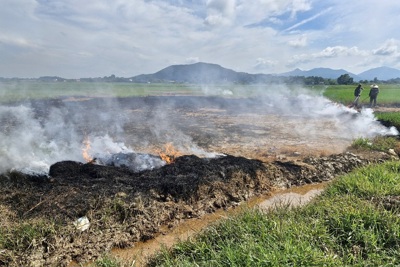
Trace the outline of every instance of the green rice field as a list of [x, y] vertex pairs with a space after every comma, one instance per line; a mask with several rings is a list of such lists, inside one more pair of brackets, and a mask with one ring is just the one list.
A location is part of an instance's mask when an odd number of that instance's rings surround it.
[[[354, 90], [357, 85], [333, 85], [326, 88], [319, 88], [315, 90], [323, 90], [324, 97], [325, 96], [333, 101], [345, 104], [346, 105], [350, 104], [354, 99]], [[381, 104], [391, 104], [391, 105], [400, 103], [400, 85], [396, 84], [383, 84], [379, 86], [380, 92], [377, 98], [378, 105]], [[364, 89], [361, 94], [360, 100], [360, 104], [369, 104], [369, 98], [368, 94], [370, 89], [370, 84], [362, 84]]]
[[[50, 82], [28, 81], [20, 81], [16, 82], [0, 82], [0, 101], [3, 102], [37, 99], [65, 97], [122, 97], [139, 96], [162, 95], [218, 95], [238, 97], [249, 97], [258, 95], [273, 90], [298, 90], [302, 86], [268, 85], [200, 85], [186, 84], [164, 83], [112, 83], [80, 82]], [[322, 94], [333, 101], [345, 104], [349, 104], [353, 101], [355, 85], [342, 85], [322, 86], [322, 85], [309, 88], [317, 94]], [[378, 104], [391, 104], [400, 103], [400, 85], [394, 84], [382, 84], [380, 87], [380, 92], [378, 96]], [[366, 84], [360, 98], [361, 104], [369, 104], [368, 94], [370, 86]]]
[[80, 82], [48, 82], [26, 81], [21, 81], [17, 82], [0, 82], [0, 102], [7, 102], [34, 99], [56, 98], [63, 97], [123, 97], [140, 96], [163, 95], [218, 95], [242, 97], [251, 96], [264, 90], [265, 86], [255, 85], [257, 86], [225, 85], [201, 85], [165, 83], [146, 83], [110, 83]]
[[81, 82], [43, 82], [24, 81], [20, 82], [10, 82], [0, 83], [0, 94], [2, 102], [23, 100], [65, 97], [69, 97], [73, 96], [78, 97], [121, 97], [138, 96], [155, 95], [169, 93], [186, 93], [195, 94], [201, 92], [201, 89], [189, 87], [189, 86], [173, 84], [149, 84], [127, 83], [103, 83]]

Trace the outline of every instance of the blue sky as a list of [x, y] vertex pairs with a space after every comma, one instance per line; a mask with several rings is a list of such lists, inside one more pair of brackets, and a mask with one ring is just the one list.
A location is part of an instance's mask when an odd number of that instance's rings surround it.
[[171, 0], [167, 1], [151, 0], [0, 0], [0, 77], [38, 77], [48, 75], [55, 75], [67, 78], [115, 76], [126, 77], [155, 72], [170, 65], [200, 62], [214, 63], [233, 70], [251, 73], [280, 73], [299, 68], [305, 70], [320, 67], [348, 70], [356, 74], [374, 67], [386, 66], [400, 69], [400, 32], [398, 28], [398, 16], [400, 12], [400, 3], [392, 0], [370, 0], [354, 1], [332, 0], [194, 0]]

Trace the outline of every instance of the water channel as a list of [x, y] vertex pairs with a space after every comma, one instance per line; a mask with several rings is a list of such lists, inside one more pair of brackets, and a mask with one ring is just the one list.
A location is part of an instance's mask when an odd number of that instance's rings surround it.
[[189, 239], [199, 233], [205, 228], [216, 222], [229, 216], [237, 213], [246, 208], [252, 207], [255, 208], [257, 207], [266, 211], [277, 206], [282, 205], [289, 207], [294, 207], [306, 204], [321, 193], [328, 183], [328, 182], [313, 184], [282, 190], [277, 190], [268, 195], [255, 197], [235, 208], [227, 210], [219, 210], [214, 213], [205, 215], [200, 218], [195, 218], [186, 220], [173, 229], [162, 229], [160, 234], [153, 239], [143, 242], [137, 242], [132, 248], [124, 249], [114, 249], [111, 254], [117, 258], [136, 263], [131, 266], [139, 267], [144, 266], [147, 258], [153, 255], [163, 247], [169, 248], [178, 242]]

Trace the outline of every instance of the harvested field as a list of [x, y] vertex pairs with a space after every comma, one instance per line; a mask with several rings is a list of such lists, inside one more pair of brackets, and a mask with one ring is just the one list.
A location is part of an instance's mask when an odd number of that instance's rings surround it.
[[[360, 113], [317, 98], [305, 99], [298, 97], [280, 99], [280, 107], [270, 99], [242, 99], [215, 97], [164, 96], [114, 99], [97, 98], [44, 100], [33, 102], [22, 112], [2, 113], [2, 132], [11, 136], [27, 126], [41, 131], [42, 135], [34, 139], [35, 155], [26, 154], [22, 161], [10, 161], [19, 168], [2, 176], [0, 194], [1, 228], [17, 228], [21, 222], [47, 221], [57, 224], [56, 231], [45, 233], [40, 240], [28, 240], [18, 250], [6, 247], [0, 251], [0, 266], [66, 266], [72, 261], [83, 263], [94, 259], [115, 247], [126, 248], [137, 242], [151, 239], [166, 227], [173, 228], [185, 219], [198, 218], [219, 209], [229, 209], [255, 196], [266, 195], [277, 189], [331, 180], [338, 175], [367, 164], [387, 160], [397, 156], [381, 152], [362, 153], [347, 150], [353, 139], [362, 136], [390, 135], [396, 131], [381, 125], [371, 117], [371, 110]], [[85, 215], [91, 224], [87, 230], [81, 231], [75, 227], [74, 222]], [[121, 161], [112, 155], [134, 155]], [[52, 144], [51, 140], [62, 140], [62, 145]], [[146, 160], [137, 161], [138, 155], [145, 156]], [[160, 157], [167, 154], [170, 164]], [[60, 149], [53, 153], [50, 144]], [[9, 107], [18, 112], [19, 105]], [[86, 162], [84, 158], [85, 152], [90, 159]], [[30, 119], [29, 125], [22, 115]], [[173, 150], [165, 149], [168, 143]]]

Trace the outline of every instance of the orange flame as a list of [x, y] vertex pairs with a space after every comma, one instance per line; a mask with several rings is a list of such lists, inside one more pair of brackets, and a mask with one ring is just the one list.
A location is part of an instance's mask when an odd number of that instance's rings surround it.
[[158, 152], [161, 159], [165, 161], [168, 164], [173, 163], [177, 157], [181, 156], [183, 154], [176, 150], [175, 148], [172, 143], [173, 142], [168, 142], [170, 143], [165, 144], [162, 150]]
[[83, 142], [82, 155], [85, 161], [89, 163], [89, 162], [93, 162], [94, 159], [89, 155], [89, 151], [91, 147], [90, 141], [89, 138], [85, 138], [85, 140]]

